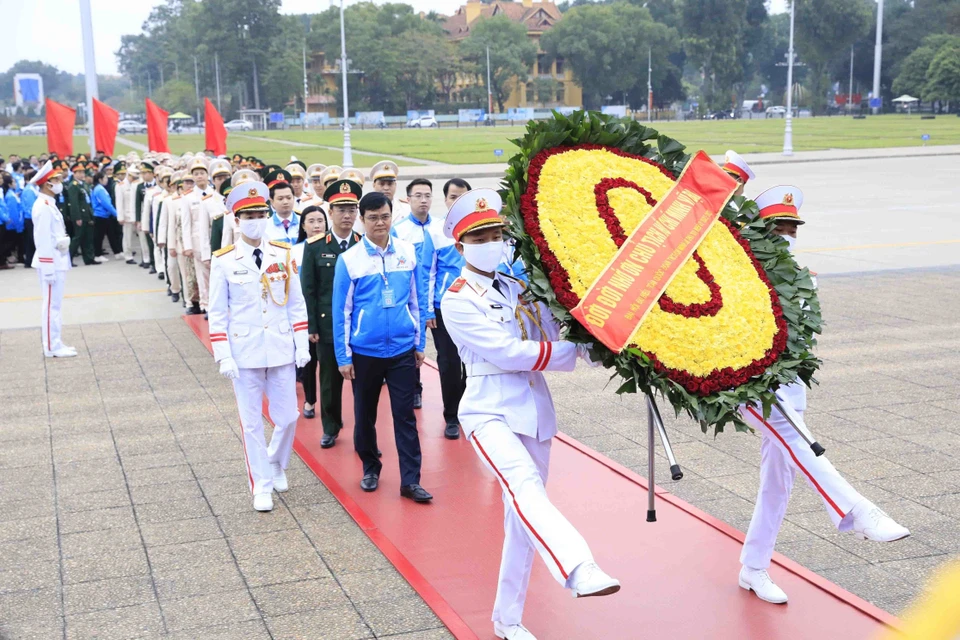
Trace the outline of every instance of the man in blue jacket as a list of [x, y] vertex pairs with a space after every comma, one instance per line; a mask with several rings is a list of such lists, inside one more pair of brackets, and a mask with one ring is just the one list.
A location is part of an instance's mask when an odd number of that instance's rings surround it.
[[[424, 360], [425, 337], [426, 271], [418, 267], [416, 250], [411, 243], [391, 236], [392, 203], [384, 194], [372, 191], [359, 200], [359, 210], [365, 232], [361, 241], [339, 256], [335, 270], [333, 300], [333, 327], [335, 351], [339, 369], [345, 379], [352, 381], [355, 415], [354, 446], [363, 464], [362, 490], [370, 492], [377, 490], [382, 466], [378, 456], [376, 433], [377, 410], [382, 384], [385, 379], [390, 396], [401, 477], [401, 495], [417, 502], [429, 502], [433, 497], [420, 486], [421, 452], [413, 406], [416, 389], [416, 370]], [[356, 197], [357, 185], [342, 179], [338, 192], [328, 200], [332, 207], [342, 198]]]

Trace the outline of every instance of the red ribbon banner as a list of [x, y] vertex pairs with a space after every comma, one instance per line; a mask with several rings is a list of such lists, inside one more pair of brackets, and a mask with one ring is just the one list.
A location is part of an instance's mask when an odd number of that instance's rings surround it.
[[601, 342], [616, 353], [628, 346], [629, 341], [683, 264], [690, 258], [738, 186], [737, 182], [710, 159], [706, 153], [700, 151], [688, 163], [676, 184], [632, 233], [571, 313]]

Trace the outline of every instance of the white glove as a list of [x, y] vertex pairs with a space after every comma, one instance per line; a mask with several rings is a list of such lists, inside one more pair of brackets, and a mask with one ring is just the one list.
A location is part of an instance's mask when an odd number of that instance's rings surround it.
[[600, 361], [593, 361], [588, 350], [594, 346], [591, 344], [576, 344], [578, 357], [588, 364], [587, 365], [593, 368], [600, 366]]
[[239, 376], [239, 370], [234, 358], [226, 358], [220, 361], [220, 374], [226, 378], [232, 380], [236, 380]]
[[309, 349], [297, 349], [295, 353], [295, 363], [297, 368], [301, 368], [307, 365], [311, 359]]
[[55, 246], [58, 251], [62, 254], [66, 254], [68, 252], [70, 245], [70, 241], [71, 241], [69, 236], [64, 236], [59, 238], [58, 238]]

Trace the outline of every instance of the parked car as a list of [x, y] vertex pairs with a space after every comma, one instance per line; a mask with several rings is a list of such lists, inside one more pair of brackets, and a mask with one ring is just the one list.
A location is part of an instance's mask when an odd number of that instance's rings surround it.
[[436, 128], [440, 126], [434, 116], [422, 116], [408, 121], [406, 126], [409, 128]]
[[713, 120], [728, 119], [732, 119], [734, 116], [731, 111], [714, 111], [704, 116], [704, 119]]
[[769, 116], [773, 115], [776, 116], [785, 116], [786, 112], [786, 107], [782, 106], [769, 106], [764, 112]]
[[251, 122], [241, 119], [236, 119], [228, 122], [224, 125], [227, 131], [253, 131], [253, 126]]
[[118, 133], [123, 134], [139, 134], [147, 132], [147, 127], [145, 124], [132, 120], [122, 120], [118, 122]]
[[45, 122], [36, 122], [25, 126], [20, 129], [21, 135], [47, 135], [47, 126]]

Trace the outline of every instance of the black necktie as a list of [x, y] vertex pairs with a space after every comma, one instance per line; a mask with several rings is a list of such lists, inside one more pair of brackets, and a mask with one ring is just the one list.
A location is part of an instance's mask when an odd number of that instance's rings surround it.
[[340, 243], [340, 247], [341, 251], [345, 251], [347, 248], [347, 242], [346, 240], [342, 240]]
[[256, 248], [253, 253], [254, 255], [256, 264], [258, 269], [260, 269], [262, 264], [262, 253], [260, 249]]
[[500, 294], [505, 296], [500, 283], [495, 277], [492, 284], [493, 288], [497, 290]]

